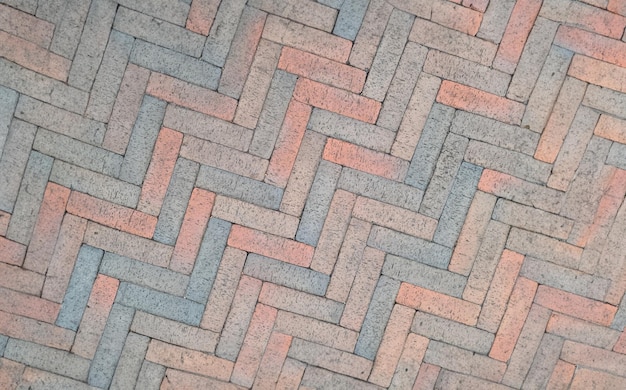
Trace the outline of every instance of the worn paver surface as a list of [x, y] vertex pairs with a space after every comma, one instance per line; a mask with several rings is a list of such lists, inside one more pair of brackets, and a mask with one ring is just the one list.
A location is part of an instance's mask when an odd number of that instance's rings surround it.
[[626, 0], [0, 0], [0, 389], [593, 389], [626, 389], [626, 35]]

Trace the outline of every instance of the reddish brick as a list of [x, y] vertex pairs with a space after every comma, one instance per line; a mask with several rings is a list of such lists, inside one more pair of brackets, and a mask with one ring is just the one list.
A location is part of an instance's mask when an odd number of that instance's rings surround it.
[[157, 138], [152, 158], [145, 177], [137, 209], [148, 214], [158, 216], [174, 169], [183, 138], [183, 134], [167, 128], [162, 128]]
[[154, 232], [157, 221], [156, 217], [125, 207], [78, 192], [72, 191], [67, 204], [67, 211], [82, 218], [88, 219], [113, 228], [146, 238], [151, 238]]
[[559, 359], [551, 375], [546, 387], [547, 390], [565, 390], [569, 389], [569, 384], [570, 384], [576, 369], [576, 366], [566, 362]]
[[594, 134], [601, 137], [609, 139], [609, 140], [621, 143], [626, 144], [626, 121], [606, 114], [602, 114], [594, 130]]
[[600, 61], [587, 57], [579, 55], [575, 55], [569, 68], [568, 75], [589, 83], [599, 85], [619, 92], [626, 93], [626, 68], [617, 66], [612, 64]]
[[241, 390], [242, 388], [227, 382], [220, 381], [215, 379], [189, 373], [168, 368], [165, 372], [163, 380], [159, 390], [194, 389], [229, 390]]
[[542, 0], [524, 0], [516, 2], [512, 12], [506, 29], [494, 61], [495, 68], [511, 74], [514, 72], [528, 37], [542, 4]]
[[36, 44], [44, 48], [48, 48], [53, 36], [54, 24], [44, 20], [35, 17], [29, 14], [2, 4], [0, 7], [0, 24], [2, 30]]
[[613, 351], [616, 352], [623, 354], [626, 354], [626, 331], [622, 331], [622, 332], [619, 338], [613, 348]]
[[609, 0], [608, 4], [606, 8], [610, 11], [616, 13], [620, 15], [626, 16], [626, 3], [625, 3], [621, 0]]
[[193, 0], [189, 12], [186, 24], [186, 28], [194, 32], [207, 36], [210, 30], [221, 0]]
[[187, 274], [191, 273], [199, 250], [215, 199], [215, 194], [211, 192], [197, 188], [193, 189], [183, 221], [170, 262], [169, 268], [177, 272], [181, 272]]
[[396, 299], [397, 303], [422, 311], [446, 318], [472, 326], [476, 325], [480, 309], [479, 305], [446, 295], [405, 283], [402, 283]]
[[292, 99], [289, 105], [278, 137], [270, 160], [265, 178], [265, 182], [284, 188], [287, 184], [289, 179], [304, 136], [311, 112], [311, 107]]
[[371, 99], [307, 79], [302, 78], [297, 81], [293, 98], [304, 103], [369, 123], [375, 123], [381, 108], [381, 103]]
[[7, 59], [34, 71], [48, 76], [61, 81], [66, 81], [68, 76], [69, 71], [72, 61], [46, 50], [43, 48], [22, 38], [6, 33], [0, 30], [0, 56], [7, 58]]
[[54, 323], [58, 315], [60, 309], [60, 305], [56, 303], [31, 295], [26, 294], [8, 289], [0, 288], [0, 310], [9, 313], [30, 318], [49, 323]]
[[375, 175], [381, 176], [393, 180], [402, 181], [406, 175], [409, 164], [408, 162], [386, 154], [374, 151], [346, 142], [329, 137], [323, 154], [323, 158], [329, 161]]
[[62, 328], [43, 322], [33, 319], [0, 311], [0, 334], [19, 339], [25, 340], [55, 348], [68, 351], [72, 345], [74, 338], [74, 332], [70, 330]]
[[259, 369], [254, 384], [254, 388], [265, 389], [275, 388], [276, 384], [277, 383], [291, 343], [292, 337], [281, 333], [273, 332], [270, 338], [260, 363]]
[[23, 364], [6, 359], [0, 357], [0, 382], [5, 386], [7, 390], [12, 390], [16, 389], [20, 383], [20, 379], [25, 368]]
[[522, 277], [519, 277], [515, 285], [501, 323], [489, 354], [491, 358], [506, 362], [510, 358], [527, 316], [530, 310], [537, 288], [537, 283]]
[[316, 81], [356, 93], [361, 92], [365, 82], [366, 74], [363, 70], [296, 49], [288, 47], [283, 47], [279, 61], [278, 68], [286, 71]]
[[467, 86], [444, 80], [437, 96], [437, 102], [455, 107], [456, 108], [492, 118], [500, 121], [512, 124], [519, 125], [525, 110], [525, 105], [520, 103]]
[[446, 1], [438, 1], [433, 3], [432, 9], [431, 20], [434, 22], [470, 35], [475, 36], [480, 26], [482, 19], [482, 13], [469, 8], [458, 6]]
[[295, 241], [272, 235], [256, 230], [251, 229], [237, 225], [232, 228], [228, 241], [228, 245], [245, 251], [256, 253], [303, 267], [309, 267], [314, 253], [314, 248], [308, 245]]
[[419, 372], [414, 384], [412, 390], [427, 390], [434, 389], [435, 385], [441, 369], [440, 367], [432, 364], [423, 363], [420, 367]]
[[186, 82], [160, 73], [152, 73], [147, 86], [146, 93], [154, 96], [160, 99], [197, 111], [229, 121], [231, 121], [234, 117], [237, 106], [237, 101], [227, 96]]
[[545, 1], [540, 13], [541, 16], [569, 25], [577, 26], [589, 31], [615, 38], [620, 39], [626, 26], [626, 18], [601, 9], [584, 4], [578, 1], [564, 0], [552, 0]]
[[577, 53], [619, 66], [626, 67], [626, 43], [618, 40], [609, 38], [569, 26], [561, 25], [556, 35], [554, 43]]
[[45, 279], [44, 275], [0, 262], [0, 286], [23, 292], [30, 294], [39, 296]]
[[56, 242], [68, 199], [70, 195], [70, 190], [66, 188], [53, 183], [49, 183], [46, 188], [29, 248], [24, 263], [24, 268], [45, 274], [55, 246], [50, 244]]
[[14, 265], [21, 266], [24, 260], [26, 253], [26, 246], [16, 242], [7, 239], [3, 237], [0, 237], [0, 261], [5, 263]]
[[557, 312], [565, 314], [591, 322], [606, 326], [610, 325], [617, 310], [618, 309], [614, 306], [550, 287], [543, 285], [538, 288], [535, 303]]

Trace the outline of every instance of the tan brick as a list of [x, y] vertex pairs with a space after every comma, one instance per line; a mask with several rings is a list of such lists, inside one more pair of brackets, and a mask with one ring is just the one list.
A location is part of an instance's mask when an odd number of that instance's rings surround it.
[[437, 1], [432, 3], [432, 9], [431, 20], [434, 22], [461, 32], [473, 36], [477, 33], [482, 20], [482, 13], [472, 9], [455, 5], [447, 1]]
[[40, 296], [45, 278], [44, 275], [31, 271], [15, 266], [0, 262], [0, 286], [34, 295]]
[[62, 328], [43, 322], [33, 319], [0, 311], [0, 333], [13, 338], [25, 340], [50, 347], [68, 351], [72, 345], [75, 333], [70, 330]]
[[17, 36], [0, 31], [0, 54], [7, 59], [34, 71], [61, 81], [66, 81], [70, 70], [71, 61]]
[[53, 36], [54, 24], [42, 19], [37, 18], [27, 13], [3, 4], [0, 7], [0, 23], [2, 30], [36, 44], [44, 48], [48, 48]]
[[294, 338], [289, 351], [288, 356], [300, 361], [332, 371], [359, 379], [366, 380], [370, 373], [372, 366], [372, 362], [359, 356], [303, 340]]
[[573, 227], [574, 222], [566, 218], [537, 209], [521, 205], [520, 204], [501, 199], [497, 203], [493, 213], [493, 219], [500, 221], [504, 223], [534, 232], [560, 239], [567, 239]]
[[534, 233], [516, 228], [512, 228], [506, 244], [507, 248], [529, 256], [548, 261], [571, 268], [577, 269], [583, 252], [582, 248], [577, 247], [544, 235]]
[[615, 344], [620, 336], [620, 332], [616, 330], [592, 324], [588, 322], [579, 320], [563, 314], [553, 313], [547, 325], [546, 332], [555, 334], [564, 338], [605, 349], [611, 349]]
[[274, 388], [278, 381], [291, 343], [292, 337], [279, 333], [273, 332], [269, 340], [261, 361], [253, 387], [262, 389], [265, 388]]
[[338, 302], [278, 285], [266, 282], [264, 283], [259, 296], [259, 302], [272, 307], [331, 323], [338, 323], [344, 306]]
[[[426, 338], [410, 332], [407, 337], [389, 388], [396, 390], [408, 388], [414, 384], [414, 388], [420, 389], [419, 385], [418, 372], [425, 371], [427, 366], [434, 367], [427, 364], [422, 364], [422, 360], [427, 348], [429, 340]], [[438, 372], [434, 376], [436, 380]]]
[[233, 384], [204, 376], [197, 375], [169, 368], [165, 372], [165, 377], [162, 382], [160, 388], [162, 390], [174, 390], [184, 388], [195, 389], [230, 390], [241, 390], [245, 388]]
[[56, 321], [61, 305], [54, 302], [43, 299], [36, 296], [30, 295], [0, 287], [0, 311], [30, 318], [52, 324]]
[[357, 332], [332, 324], [326, 323], [315, 319], [284, 311], [279, 311], [276, 320], [274, 327], [276, 331], [318, 344], [324, 345], [328, 347], [348, 352], [352, 352], [356, 344], [358, 336]]
[[602, 302], [593, 300], [577, 295], [543, 285], [538, 287], [535, 303], [560, 313], [601, 325], [607, 326], [610, 325], [617, 310], [616, 307]]
[[567, 340], [565, 341], [561, 355], [561, 359], [567, 362], [577, 365], [608, 372], [622, 377], [626, 376], [626, 357], [625, 355]]
[[549, 0], [544, 2], [540, 14], [542, 16], [564, 24], [574, 25], [596, 33], [619, 39], [621, 37], [626, 26], [626, 18], [619, 15], [610, 13], [605, 10], [593, 7], [579, 2], [568, 0]]
[[23, 264], [26, 253], [27, 247], [21, 244], [7, 239], [3, 237], [0, 237], [0, 262], [20, 266]]
[[626, 76], [626, 68], [621, 67], [580, 55], [575, 55], [568, 71], [568, 75], [583, 81], [593, 84], [612, 89], [619, 92], [626, 93], [626, 88], [625, 84]]
[[415, 390], [429, 390], [434, 389], [436, 383], [441, 371], [441, 367], [434, 365], [426, 363], [422, 363], [419, 367], [419, 371], [415, 380], [413, 388]]
[[304, 374], [305, 369], [307, 365], [303, 363], [293, 359], [287, 358], [284, 363], [279, 377], [276, 386], [276, 390], [281, 390], [296, 389], [299, 385]]
[[548, 382], [546, 388], [550, 390], [564, 390], [568, 389], [576, 369], [576, 366], [566, 362], [562, 360], [559, 360], [556, 365]]

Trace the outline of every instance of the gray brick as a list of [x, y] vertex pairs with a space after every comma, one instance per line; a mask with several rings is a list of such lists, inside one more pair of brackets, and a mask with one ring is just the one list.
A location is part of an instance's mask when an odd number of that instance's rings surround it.
[[461, 275], [444, 270], [436, 268], [414, 261], [392, 255], [387, 255], [382, 271], [383, 275], [431, 290], [455, 297], [461, 297], [466, 283], [466, 278]]
[[18, 93], [10, 89], [4, 87], [0, 85], [0, 156], [2, 155], [11, 122], [19, 97]]
[[296, 235], [296, 240], [313, 246], [317, 245], [335, 190], [341, 171], [341, 167], [335, 164], [326, 161], [322, 161], [319, 166], [306, 203]]
[[515, 0], [502, 0], [498, 1], [490, 2], [483, 16], [483, 20], [480, 28], [477, 34], [478, 37], [488, 40], [497, 44], [500, 42], [507, 26], [508, 21], [515, 4]]
[[382, 101], [385, 97], [408, 38], [415, 17], [398, 9], [394, 9], [391, 14], [390, 18], [375, 56], [364, 87], [362, 94], [378, 101]]
[[204, 42], [204, 36], [195, 33], [182, 27], [163, 21], [161, 21], [149, 16], [123, 7], [119, 7], [114, 21], [113, 28], [122, 32], [158, 45], [190, 56], [197, 57], [201, 55]]
[[454, 321], [423, 312], [417, 311], [412, 324], [411, 331], [430, 339], [443, 342], [484, 355], [488, 354], [491, 348], [495, 335], [486, 331]]
[[463, 156], [468, 144], [467, 138], [459, 136], [450, 132], [447, 136], [436, 164], [432, 178], [428, 184], [419, 212], [425, 215], [438, 219], [441, 215], [455, 179], [463, 161]]
[[537, 282], [540, 284], [549, 286], [600, 301], [603, 299], [611, 284], [610, 280], [597, 276], [592, 275], [545, 261], [540, 260], [527, 256], [520, 271], [520, 275]]
[[202, 58], [210, 63], [219, 67], [223, 67], [236, 31], [238, 23], [246, 3], [246, 0], [234, 0], [221, 3], [216, 15], [210, 31], [202, 54]]
[[441, 245], [378, 226], [374, 226], [368, 240], [368, 245], [386, 252], [425, 264], [443, 269], [447, 268], [452, 252], [452, 250]]
[[282, 197], [283, 190], [277, 187], [215, 168], [202, 165], [200, 169], [197, 180], [196, 186], [203, 188], [216, 193], [235, 198], [264, 207], [276, 210], [279, 208]]
[[367, 359], [374, 360], [375, 356], [383, 337], [384, 331], [392, 311], [395, 299], [400, 287], [400, 282], [389, 278], [385, 276], [381, 276], [376, 286], [358, 338], [354, 353]]
[[450, 248], [454, 248], [462, 228], [471, 203], [475, 193], [478, 182], [482, 173], [482, 168], [465, 162], [461, 166], [452, 185], [451, 191], [447, 199], [434, 235], [433, 241]]
[[367, 71], [370, 67], [390, 16], [394, 8], [391, 4], [384, 0], [371, 0], [363, 20], [362, 26], [357, 34], [349, 60], [349, 64]]
[[90, 6], [91, 1], [75, 0], [67, 0], [65, 4], [62, 16], [59, 20], [59, 22], [55, 27], [54, 35], [50, 46], [50, 50], [55, 53], [65, 57], [69, 59], [73, 58], [80, 41], [81, 35]]
[[305, 2], [301, 2], [290, 0], [249, 0], [247, 5], [261, 9], [267, 12], [314, 28], [320, 30], [327, 32], [331, 32], [337, 16], [337, 11], [319, 4], [313, 1]]
[[[124, 306], [118, 303], [114, 303], [110, 311], [107, 322], [101, 337], [89, 370], [88, 384], [103, 388], [108, 388], [112, 379], [126, 340], [134, 314], [134, 309], [130, 307]], [[117, 300], [124, 294], [122, 289], [124, 285], [120, 285], [120, 290], [118, 290]]]
[[536, 208], [528, 207], [503, 199], [499, 199], [494, 209], [492, 218], [507, 224], [535, 232], [566, 240], [569, 236], [575, 222], [557, 215], [552, 214]]
[[428, 51], [425, 47], [412, 42], [408, 42], [405, 47], [401, 58], [384, 101], [376, 123], [379, 126], [395, 131], [399, 128], [412, 95], [419, 76], [426, 57]]
[[588, 85], [582, 104], [598, 110], [603, 111], [615, 116], [626, 119], [626, 93], [621, 93], [608, 88], [604, 88], [596, 85]]
[[338, 324], [344, 308], [344, 304], [330, 299], [313, 295], [279, 286], [267, 290], [276, 291], [276, 295], [264, 292], [259, 298], [259, 302], [276, 308], [305, 316], [315, 318], [327, 322]]
[[0, 356], [3, 356], [5, 349], [9, 339], [9, 337], [4, 335], [0, 335]]
[[199, 164], [182, 158], [179, 158], [175, 166], [166, 194], [161, 210], [154, 235], [154, 240], [170, 245], [174, 245], [184, 218], [189, 199], [190, 199], [199, 169]]
[[98, 273], [98, 269], [104, 252], [100, 249], [95, 248], [87, 245], [83, 245], [80, 250], [63, 300], [61, 308], [56, 321], [56, 325], [75, 331], [77, 330], [88, 302], [91, 289]]
[[96, 75], [85, 115], [92, 119], [103, 122], [108, 122], [116, 99], [134, 42], [134, 38], [114, 30], [110, 34], [110, 38], [103, 56], [102, 63]]
[[19, 192], [21, 179], [27, 165], [29, 159], [30, 151], [35, 135], [36, 127], [28, 123], [18, 120], [14, 120], [11, 124], [7, 137], [4, 151], [0, 159], [0, 209], [10, 213], [12, 212]]
[[71, 353], [22, 340], [10, 338], [7, 343], [4, 352], [4, 357], [27, 365], [35, 368], [51, 372], [81, 381], [86, 381], [89, 368], [90, 361]]
[[[33, 12], [25, 11], [34, 15], [38, 18], [43, 19], [50, 22], [54, 24], [58, 24], [63, 15], [63, 12], [67, 1], [63, 0], [52, 0], [44, 2], [41, 4], [37, 5], [37, 1], [31, 0], [9, 0], [9, 2], [34, 2], [35, 3]], [[7, 0], [0, 0], [0, 3], [7, 3]], [[20, 7], [15, 7], [20, 9]]]
[[318, 389], [348, 389], [371, 390], [380, 390], [382, 388], [373, 384], [356, 379], [352, 377], [329, 371], [316, 367], [313, 365], [308, 365], [305, 370], [300, 384], [304, 387]]
[[133, 184], [140, 185], [143, 183], [144, 177], [152, 156], [152, 152], [165, 114], [166, 102], [145, 95], [130, 138], [123, 164], [120, 173], [120, 179], [127, 181]]
[[506, 367], [506, 363], [495, 360], [483, 355], [448, 344], [437, 341], [430, 341], [423, 360], [424, 362], [465, 374], [493, 381], [498, 381], [501, 377]]
[[317, 2], [324, 5], [337, 9], [340, 9], [343, 4], [345, 0], [318, 0]]
[[473, 164], [486, 168], [506, 173], [528, 181], [540, 184], [545, 184], [551, 172], [552, 165], [536, 160], [531, 156], [526, 155], [481, 142], [472, 140], [468, 146], [465, 155], [465, 160]]
[[34, 151], [30, 155], [21, 183], [16, 202], [14, 204], [13, 212], [7, 232], [6, 237], [10, 239], [26, 245], [30, 242], [31, 235], [35, 225], [50, 173], [52, 169], [53, 159]]
[[117, 8], [117, 3], [111, 0], [100, 0], [98, 1], [92, 1], [83, 29], [80, 41], [70, 69], [68, 80], [68, 84], [89, 92], [91, 88], [102, 59], [116, 12]]
[[544, 334], [538, 349], [532, 360], [532, 364], [521, 388], [525, 390], [546, 388], [547, 384], [550, 379], [555, 366], [559, 360], [564, 341], [562, 338], [551, 334]]
[[140, 40], [135, 40], [135, 44], [131, 53], [130, 62], [142, 67], [158, 72], [207, 88], [215, 90], [217, 88], [221, 72], [219, 68], [199, 59]]
[[0, 3], [3, 3], [31, 14], [35, 14], [35, 12], [37, 8], [37, 0], [0, 0]]
[[215, 218], [211, 218], [208, 223], [189, 282], [185, 295], [186, 298], [203, 304], [206, 304], [215, 279], [225, 249], [232, 224], [223, 220]]
[[617, 167], [621, 169], [626, 169], [626, 145], [620, 143], [614, 142], [612, 145], [609, 153], [606, 160], [606, 164], [612, 165]]
[[141, 188], [125, 182], [69, 164], [59, 160], [55, 160], [49, 180], [63, 186], [112, 202], [131, 208], [135, 208], [138, 202]]
[[297, 76], [277, 69], [273, 78], [262, 110], [260, 114], [249, 151], [252, 154], [266, 159], [270, 158], [274, 148], [275, 143], [279, 134], [292, 95], [295, 87]]
[[333, 34], [349, 40], [354, 41], [359, 31], [369, 4], [369, 0], [344, 0], [340, 6], [339, 10], [333, 31]]
[[619, 331], [623, 331], [626, 326], [626, 294], [622, 298], [621, 303], [616, 313], [612, 323], [610, 327]]
[[449, 80], [483, 90], [500, 96], [504, 96], [511, 80], [511, 76], [498, 70], [442, 52], [435, 50], [431, 50], [428, 55], [424, 64], [424, 72]]
[[177, 321], [194, 326], [198, 326], [202, 317], [204, 306], [195, 302], [182, 298], [148, 288], [125, 282], [121, 282], [116, 301], [116, 302], [122, 305], [128, 306], [145, 312]]
[[166, 367], [144, 360], [139, 373], [135, 387], [136, 389], [155, 390], [160, 389], [161, 383], [165, 375]]
[[577, 269], [579, 264], [582, 253], [582, 249], [550, 237], [516, 228], [512, 228], [506, 246], [510, 249], [517, 252], [556, 264], [573, 269]]
[[88, 93], [67, 85], [62, 82], [42, 75], [13, 63], [3, 58], [0, 58], [0, 84], [4, 86], [66, 110], [76, 113], [83, 114], [89, 97]]
[[431, 110], [422, 132], [406, 176], [405, 183], [418, 188], [421, 190], [425, 190], [434, 172], [437, 162], [439, 156], [454, 116], [455, 110], [450, 107], [435, 103]]
[[186, 23], [190, 7], [189, 2], [166, 0], [144, 0], [140, 1], [128, 0], [117, 0], [117, 2], [125, 7], [132, 9], [141, 13], [146, 14], [165, 21], [184, 27]]
[[331, 112], [318, 109], [313, 109], [307, 128], [309, 129], [331, 137], [336, 138], [362, 146], [371, 149], [388, 153], [391, 149], [392, 144], [395, 138], [395, 133], [384, 128], [350, 118]]
[[147, 287], [166, 293], [182, 297], [189, 280], [188, 276], [171, 271], [167, 269], [129, 258], [112, 253], [107, 252], [104, 256], [99, 271], [101, 273], [123, 281]]
[[33, 124], [68, 136], [95, 145], [100, 145], [103, 141], [106, 128], [103, 123], [85, 118], [80, 115], [71, 113], [39, 101], [24, 95], [23, 94], [19, 100], [15, 115], [19, 118]]
[[50, 156], [81, 167], [87, 169], [110, 176], [118, 177], [123, 160], [123, 157], [119, 155], [60, 134], [40, 128], [37, 132], [33, 146], [33, 149]]
[[244, 268], [243, 273], [252, 277], [308, 293], [321, 296], [325, 293], [330, 279], [327, 275], [305, 268], [251, 253], [248, 256]]
[[343, 168], [340, 178], [337, 184], [338, 188], [387, 203], [414, 211], [418, 211], [424, 193], [419, 189], [384, 178], [348, 168]]
[[136, 382], [140, 372], [148, 346], [150, 339], [147, 337], [133, 333], [129, 333], [125, 341], [112, 381], [110, 389], [119, 389], [121, 390], [134, 388]]
[[539, 134], [524, 128], [504, 123], [488, 118], [463, 111], [457, 111], [456, 115], [453, 121], [450, 131], [468, 138], [488, 143], [500, 147], [533, 156], [540, 138]]

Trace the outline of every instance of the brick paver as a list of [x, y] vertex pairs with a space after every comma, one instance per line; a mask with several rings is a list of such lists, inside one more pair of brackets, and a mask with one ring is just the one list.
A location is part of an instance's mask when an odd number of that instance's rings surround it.
[[0, 0], [0, 389], [622, 389], [626, 386], [626, 0]]

